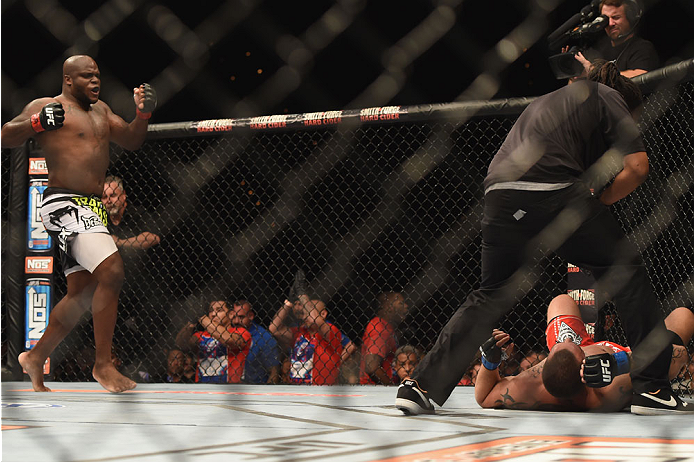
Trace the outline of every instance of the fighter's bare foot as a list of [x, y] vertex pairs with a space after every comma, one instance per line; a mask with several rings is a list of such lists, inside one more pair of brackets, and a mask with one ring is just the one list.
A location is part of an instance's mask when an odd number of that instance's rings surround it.
[[43, 362], [37, 362], [32, 360], [29, 355], [29, 352], [23, 352], [17, 357], [20, 364], [30, 377], [34, 391], [39, 392], [51, 392], [51, 389], [45, 386], [43, 380]]
[[118, 393], [130, 390], [136, 387], [136, 383], [119, 373], [112, 363], [110, 362], [102, 366], [95, 365], [93, 369], [93, 377], [100, 383], [103, 388], [113, 393]]

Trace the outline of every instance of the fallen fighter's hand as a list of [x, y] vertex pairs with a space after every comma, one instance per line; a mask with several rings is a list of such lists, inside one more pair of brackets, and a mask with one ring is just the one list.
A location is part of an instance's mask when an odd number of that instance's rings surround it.
[[492, 335], [480, 348], [482, 359], [482, 364], [486, 369], [491, 370], [497, 369], [503, 359], [506, 359], [506, 353], [500, 348], [510, 340], [510, 335], [498, 329], [494, 329]]
[[581, 371], [582, 380], [588, 387], [598, 388], [606, 386], [610, 384], [616, 376], [630, 372], [630, 360], [629, 355], [625, 352], [618, 352], [614, 354], [604, 353], [596, 355], [586, 356], [582, 364]]

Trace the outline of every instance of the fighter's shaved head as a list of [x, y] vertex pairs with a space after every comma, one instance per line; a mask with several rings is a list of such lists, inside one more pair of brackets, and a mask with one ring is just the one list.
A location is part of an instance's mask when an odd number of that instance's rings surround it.
[[91, 65], [96, 65], [94, 59], [89, 56], [85, 55], [75, 55], [66, 59], [63, 65], [63, 75], [71, 75], [75, 72]]

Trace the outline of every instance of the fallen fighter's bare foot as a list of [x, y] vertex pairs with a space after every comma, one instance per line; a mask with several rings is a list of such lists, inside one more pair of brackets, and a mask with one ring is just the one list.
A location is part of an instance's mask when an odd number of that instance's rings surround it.
[[34, 391], [39, 392], [51, 392], [51, 389], [45, 386], [43, 380], [43, 362], [37, 363], [29, 357], [29, 352], [23, 352], [17, 357], [20, 364], [30, 377]]
[[113, 393], [120, 393], [132, 389], [136, 387], [136, 383], [118, 372], [110, 361], [102, 366], [95, 365], [93, 369], [93, 376], [101, 385], [105, 389]]

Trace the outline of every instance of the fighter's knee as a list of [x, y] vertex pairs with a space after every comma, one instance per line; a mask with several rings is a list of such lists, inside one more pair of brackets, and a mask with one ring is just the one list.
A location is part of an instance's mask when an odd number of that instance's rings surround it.
[[564, 314], [575, 314], [574, 312], [578, 310], [576, 303], [570, 295], [566, 294], [562, 294], [553, 298], [548, 307], [547, 312], [548, 320], [559, 315]]
[[123, 263], [119, 255], [115, 253], [102, 262], [96, 269], [94, 273], [100, 284], [108, 284], [114, 286], [120, 287], [124, 281], [125, 275]]

